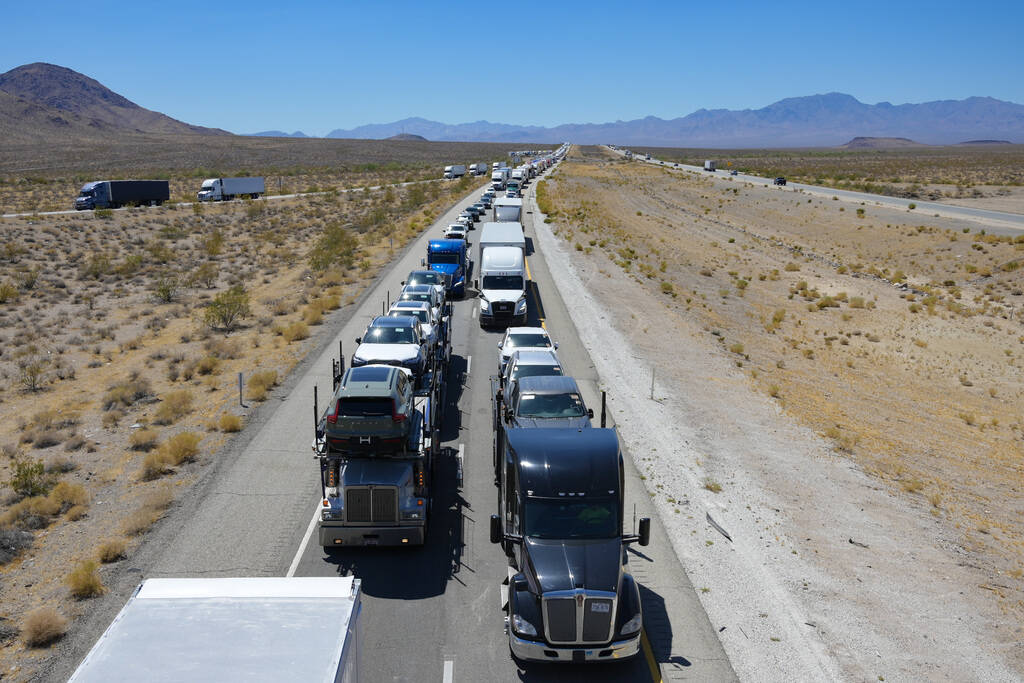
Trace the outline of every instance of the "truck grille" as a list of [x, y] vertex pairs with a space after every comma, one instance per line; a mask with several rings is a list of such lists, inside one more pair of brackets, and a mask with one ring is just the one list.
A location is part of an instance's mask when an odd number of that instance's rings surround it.
[[571, 592], [562, 592], [556, 597], [545, 597], [543, 601], [547, 636], [549, 642], [553, 644], [591, 644], [606, 643], [611, 640], [616, 606], [613, 594], [601, 592], [598, 596], [588, 595], [580, 590]]
[[577, 637], [576, 616], [576, 606], [573, 598], [560, 598], [546, 601], [547, 612], [546, 619], [550, 638], [552, 642], [575, 642]]
[[350, 487], [345, 489], [345, 500], [346, 518], [348, 522], [397, 522], [397, 490], [393, 487]]
[[493, 305], [493, 310], [495, 315], [511, 315], [513, 311], [513, 302], [495, 302]]

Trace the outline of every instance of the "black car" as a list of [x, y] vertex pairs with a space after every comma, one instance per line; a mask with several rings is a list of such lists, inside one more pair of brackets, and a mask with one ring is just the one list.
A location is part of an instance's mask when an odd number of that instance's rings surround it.
[[787, 182], [785, 177], [776, 177], [773, 182], [775, 184], [773, 185], [786, 186]]

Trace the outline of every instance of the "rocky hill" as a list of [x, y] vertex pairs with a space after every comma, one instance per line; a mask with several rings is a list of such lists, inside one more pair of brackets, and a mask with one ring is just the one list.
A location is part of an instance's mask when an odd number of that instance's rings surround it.
[[64, 136], [106, 137], [116, 133], [139, 133], [229, 135], [227, 131], [191, 125], [140, 106], [107, 88], [97, 81], [71, 69], [46, 63], [33, 63], [17, 67], [0, 75], [0, 133], [12, 140], [27, 141]]

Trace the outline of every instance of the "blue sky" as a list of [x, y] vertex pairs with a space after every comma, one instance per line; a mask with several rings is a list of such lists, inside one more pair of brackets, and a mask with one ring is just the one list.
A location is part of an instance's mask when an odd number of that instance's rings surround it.
[[84, 73], [139, 104], [188, 122], [244, 133], [278, 128], [321, 136], [331, 130], [416, 116], [451, 123], [480, 120], [539, 125], [627, 120], [650, 115], [671, 119], [701, 108], [758, 108], [785, 97], [840, 91], [866, 102], [919, 102], [982, 95], [1024, 104], [1024, 2], [827, 2], [720, 0], [660, 2], [408, 2], [136, 2], [10, 2], [4, 11], [0, 72], [34, 61], [56, 63]]

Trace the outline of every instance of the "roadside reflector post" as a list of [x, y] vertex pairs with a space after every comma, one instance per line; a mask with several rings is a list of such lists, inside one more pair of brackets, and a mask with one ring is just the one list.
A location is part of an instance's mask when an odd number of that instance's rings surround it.
[[606, 428], [606, 391], [602, 389], [601, 396], [601, 428]]
[[656, 368], [652, 365], [652, 375], [651, 384], [650, 397], [652, 401], [654, 398], [654, 392], [655, 380]]
[[314, 385], [314, 402], [313, 406], [314, 426], [315, 431], [317, 426], [318, 408], [318, 389], [317, 385]]
[[239, 403], [240, 407], [245, 407], [243, 400], [243, 373], [239, 371], [238, 376]]

